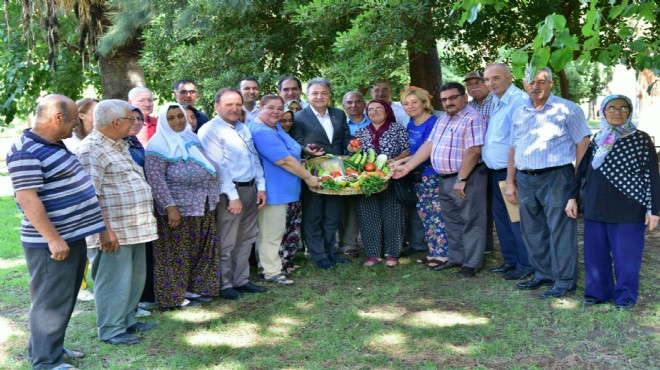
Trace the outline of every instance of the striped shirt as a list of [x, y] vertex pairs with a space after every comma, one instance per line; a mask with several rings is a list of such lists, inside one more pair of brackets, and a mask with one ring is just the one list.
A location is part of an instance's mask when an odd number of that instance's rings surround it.
[[526, 104], [518, 108], [513, 115], [511, 131], [511, 143], [515, 151], [515, 167], [519, 170], [535, 170], [571, 164], [576, 158], [576, 144], [586, 137], [590, 136], [591, 132], [587, 124], [585, 116], [581, 108], [573, 102], [551, 94], [547, 102], [540, 110], [536, 110], [532, 105], [531, 99], [527, 100]]
[[443, 175], [458, 173], [462, 165], [464, 150], [471, 147], [483, 145], [485, 133], [487, 128], [486, 121], [482, 115], [472, 107], [466, 105], [461, 111], [454, 115], [444, 114], [437, 122], [427, 141], [432, 141], [433, 145], [431, 155], [431, 163], [436, 172]]
[[[45, 140], [28, 129], [11, 147], [6, 160], [14, 191], [33, 189], [37, 189], [37, 194], [44, 206], [47, 216], [62, 238], [68, 243], [76, 241], [85, 237], [105, 230], [105, 225], [102, 218], [94, 187], [75, 156], [67, 150], [62, 142], [54, 143]], [[48, 243], [25, 216], [21, 223], [21, 244], [27, 248], [48, 248]]]
[[[156, 219], [153, 214], [154, 210], [151, 187], [146, 182], [142, 167], [133, 160], [129, 151], [129, 145], [123, 140], [111, 140], [99, 131], [95, 130], [82, 141], [77, 153], [78, 159], [91, 179], [96, 189], [101, 207], [112, 229], [116, 235], [120, 245], [125, 245], [143, 243], [157, 239]], [[87, 238], [88, 247], [98, 247], [100, 243], [97, 236]]]

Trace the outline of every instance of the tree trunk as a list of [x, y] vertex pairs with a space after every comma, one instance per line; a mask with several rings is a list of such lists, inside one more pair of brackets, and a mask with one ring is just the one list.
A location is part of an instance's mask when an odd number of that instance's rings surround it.
[[144, 44], [135, 38], [126, 45], [115, 50], [110, 54], [106, 56], [99, 56], [99, 67], [101, 76], [102, 92], [103, 99], [116, 99], [127, 100], [129, 90], [137, 86], [145, 86], [144, 70], [138, 64], [140, 57], [140, 52], [143, 48]]
[[441, 68], [438, 55], [438, 51], [434, 42], [431, 47], [424, 53], [417, 53], [408, 48], [409, 65], [411, 82], [412, 85], [426, 89], [434, 97], [431, 102], [435, 109], [442, 110], [442, 106], [440, 102], [440, 88], [442, 84]]
[[564, 70], [562, 70], [558, 72], [558, 76], [560, 85], [561, 97], [567, 99], [569, 99], [569, 82], [567, 78], [566, 74]]

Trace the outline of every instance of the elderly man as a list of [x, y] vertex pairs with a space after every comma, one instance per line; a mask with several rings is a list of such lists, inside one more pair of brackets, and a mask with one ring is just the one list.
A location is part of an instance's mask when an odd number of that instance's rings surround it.
[[241, 95], [243, 100], [243, 109], [245, 116], [244, 123], [252, 122], [258, 115], [258, 109], [257, 102], [259, 98], [259, 87], [258, 83], [256, 79], [251, 77], [246, 77], [239, 81], [237, 88]]
[[33, 128], [25, 130], [23, 134], [12, 146], [7, 155], [6, 161], [18, 205], [25, 216], [22, 221], [21, 239], [30, 279], [30, 337], [28, 351], [34, 369], [48, 369], [68, 366], [65, 360], [84, 356], [81, 352], [66, 350], [63, 346], [67, 327], [72, 314], [85, 269], [86, 255], [85, 237], [103, 231], [105, 240], [109, 245], [117, 241], [112, 234], [104, 232], [105, 227], [93, 185], [74, 155], [66, 149], [61, 140], [71, 136], [74, 127], [79, 120], [75, 103], [67, 97], [60, 95], [46, 95], [37, 106]]
[[302, 108], [306, 108], [308, 105], [308, 103], [302, 100], [301, 95], [302, 89], [302, 85], [300, 80], [294, 76], [284, 76], [278, 79], [277, 87], [278, 95], [283, 98], [284, 102], [286, 103], [293, 100], [297, 101], [301, 104]]
[[493, 100], [493, 94], [490, 94], [489, 90], [485, 84], [484, 75], [481, 71], [472, 71], [465, 76], [463, 81], [465, 84], [468, 95], [473, 99], [467, 104], [479, 112], [488, 120], [494, 107]]
[[429, 137], [428, 141], [422, 145], [415, 155], [409, 159], [400, 160], [395, 169], [394, 178], [401, 178], [430, 157], [433, 168], [440, 176], [439, 191], [439, 199], [445, 220], [448, 240], [449, 259], [433, 269], [439, 271], [461, 266], [458, 276], [464, 278], [473, 277], [483, 264], [485, 243], [487, 170], [480, 158], [486, 127], [486, 122], [481, 114], [468, 105], [465, 89], [460, 83], [453, 82], [441, 86], [441, 101], [446, 113], [439, 119]]
[[[355, 205], [356, 200], [354, 196], [345, 196], [343, 200], [344, 207], [342, 220], [339, 229], [339, 249], [344, 254], [353, 257], [357, 257], [360, 248], [356, 206]], [[354, 91], [344, 94], [342, 101], [343, 108], [347, 115], [347, 122], [351, 136], [354, 136], [357, 130], [370, 124], [370, 121], [365, 113], [366, 102], [362, 93]]]
[[520, 229], [520, 222], [511, 222], [498, 182], [506, 181], [508, 155], [510, 143], [510, 135], [513, 113], [522, 105], [528, 97], [526, 93], [512, 84], [513, 77], [509, 68], [504, 64], [496, 63], [487, 67], [484, 73], [484, 80], [493, 97], [492, 101], [494, 107], [489, 120], [482, 152], [482, 157], [489, 170], [490, 188], [492, 199], [492, 212], [497, 230], [501, 252], [504, 262], [501, 266], [491, 269], [490, 272], [497, 273], [504, 273], [504, 279], [513, 280], [526, 278], [533, 274], [533, 270], [529, 263], [527, 252]]
[[146, 147], [148, 142], [156, 132], [157, 118], [152, 116], [154, 105], [153, 94], [148, 88], [142, 87], [135, 87], [128, 92], [128, 103], [140, 109], [144, 116], [144, 128], [136, 135], [141, 144]]
[[180, 80], [173, 84], [173, 90], [174, 96], [177, 102], [185, 106], [190, 107], [197, 121], [197, 125], [194, 132], [198, 132], [202, 125], [209, 121], [209, 117], [203, 112], [195, 107], [199, 91], [196, 84], [192, 81], [188, 80]]
[[[404, 256], [414, 251], [426, 251], [428, 247], [424, 239], [424, 227], [415, 205], [406, 207], [407, 217], [407, 233], [406, 238], [408, 243], [409, 249], [401, 254]], [[410, 119], [402, 105], [398, 102], [392, 102], [391, 97], [393, 92], [389, 82], [383, 78], [374, 82], [370, 90], [371, 99], [378, 99], [383, 100], [389, 103], [395, 115], [396, 122], [407, 128]]]
[[[314, 78], [307, 84], [307, 95], [309, 99], [309, 106], [295, 114], [293, 127], [290, 132], [291, 136], [302, 145], [315, 144], [322, 148], [325, 153], [336, 155], [341, 155], [345, 153], [351, 137], [345, 113], [338, 109], [329, 106], [332, 94], [332, 87], [329, 81], [323, 78]], [[341, 196], [319, 194], [311, 191], [307, 186], [303, 186], [301, 197], [303, 213], [303, 233], [305, 242], [312, 259], [320, 269], [334, 269], [337, 263], [347, 263], [346, 259], [337, 256], [335, 252], [336, 233], [340, 225], [343, 208], [343, 200]]]
[[568, 192], [574, 176], [573, 160], [578, 165], [588, 146], [590, 133], [583, 111], [574, 103], [551, 94], [553, 85], [552, 72], [547, 67], [537, 73], [528, 70], [524, 84], [530, 99], [513, 113], [506, 185], [506, 196], [511, 202], [520, 204], [521, 227], [530, 262], [535, 271], [533, 279], [516, 284], [519, 289], [536, 289], [547, 284], [553, 287], [540, 295], [541, 299], [564, 297], [576, 289], [577, 273], [577, 220], [568, 217], [564, 211]]
[[267, 289], [249, 282], [249, 260], [251, 249], [257, 238], [257, 223], [258, 209], [266, 205], [265, 181], [262, 167], [248, 127], [239, 121], [239, 114], [243, 108], [243, 99], [237, 90], [224, 88], [215, 93], [214, 106], [218, 115], [210, 121], [199, 132], [199, 138], [206, 153], [216, 166], [220, 175], [220, 186], [221, 196], [217, 208], [217, 231], [220, 241], [221, 298], [234, 300], [241, 298], [243, 293], [258, 293], [267, 291]]
[[[128, 143], [121, 139], [127, 136], [132, 124], [130, 106], [123, 100], [105, 100], [97, 104], [94, 110], [94, 131], [84, 139], [77, 151], [78, 157], [85, 171], [93, 182], [103, 213], [108, 225], [116, 235], [118, 242], [111, 247], [103, 248], [102, 243], [97, 255], [92, 262], [92, 272], [95, 285], [94, 296], [96, 305], [98, 337], [109, 344], [133, 344], [139, 341], [133, 333], [151, 330], [156, 324], [137, 322], [134, 315], [145, 284], [146, 274], [145, 243], [157, 239], [156, 219], [153, 215], [153, 205], [151, 189], [147, 183], [142, 168], [131, 157]], [[88, 236], [87, 241], [90, 245], [99, 246], [99, 238]]]

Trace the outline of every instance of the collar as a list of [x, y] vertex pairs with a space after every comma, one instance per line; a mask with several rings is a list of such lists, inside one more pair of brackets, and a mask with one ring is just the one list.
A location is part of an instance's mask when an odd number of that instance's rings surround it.
[[541, 109], [537, 110], [533, 105], [533, 100], [532, 102], [531, 96], [527, 101], [525, 107], [527, 109], [535, 111], [542, 111], [546, 109], [546, 107], [552, 107], [558, 100], [558, 98], [552, 93], [551, 93], [548, 99]]
[[47, 145], [52, 146], [52, 145], [59, 146], [66, 148], [66, 147], [60, 139], [56, 142], [51, 142], [47, 140], [35, 133], [30, 129], [28, 128], [29, 129], [24, 129], [23, 134], [28, 137], [32, 140], [39, 143], [43, 145]]
[[97, 138], [101, 141], [107, 142], [111, 147], [119, 146], [121, 148], [128, 146], [127, 142], [121, 139], [117, 140], [114, 140], [108, 137], [101, 132], [97, 130], [93, 130], [88, 136], [96, 137]]
[[356, 122], [352, 121], [350, 117], [347, 117], [347, 123], [350, 125], [359, 125], [367, 123], [371, 123], [370, 122], [368, 118], [365, 114], [363, 114], [363, 118], [361, 122]]
[[317, 117], [325, 118], [329, 116], [329, 107], [326, 107], [326, 114], [324, 115], [322, 115], [318, 112], [310, 105], [310, 108]]

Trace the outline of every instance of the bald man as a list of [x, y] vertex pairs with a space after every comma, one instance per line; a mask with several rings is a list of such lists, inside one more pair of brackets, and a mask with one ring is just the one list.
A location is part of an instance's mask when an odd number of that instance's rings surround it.
[[78, 118], [77, 106], [70, 98], [60, 95], [47, 95], [36, 108], [34, 128], [25, 130], [7, 154], [7, 163], [17, 203], [25, 216], [22, 221], [21, 240], [30, 277], [30, 337], [28, 352], [34, 369], [50, 369], [66, 365], [65, 359], [82, 357], [83, 353], [64, 349], [65, 332], [72, 314], [85, 269], [86, 255], [85, 237], [101, 232], [104, 241], [109, 244], [117, 241], [114, 235], [108, 235], [93, 185], [74, 155], [66, 149], [61, 140], [70, 137]]

